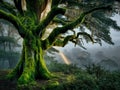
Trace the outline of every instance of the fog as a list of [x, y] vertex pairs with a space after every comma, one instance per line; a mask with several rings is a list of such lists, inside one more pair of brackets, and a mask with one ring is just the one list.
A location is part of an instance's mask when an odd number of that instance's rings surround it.
[[[66, 46], [62, 48], [60, 47], [54, 47], [60, 51], [60, 53], [52, 53], [52, 57], [56, 58], [54, 59], [61, 63], [71, 64], [75, 64], [80, 67], [83, 68], [84, 68], [86, 64], [87, 65], [94, 64], [92, 63], [98, 64], [105, 68], [105, 69], [113, 71], [114, 70], [120, 70], [120, 32], [116, 31], [115, 31], [111, 29], [111, 35], [112, 39], [115, 44], [116, 45], [111, 45], [107, 44], [104, 42], [102, 42], [102, 46], [98, 45], [100, 44], [84, 43], [84, 46], [88, 49], [86, 50], [85, 50], [81, 48], [78, 46], [75, 47], [75, 45], [69, 42]], [[5, 60], [4, 62], [0, 61], [0, 66], [2, 66], [2, 69], [6, 69], [10, 67], [9, 62], [9, 60]], [[114, 15], [116, 16], [112, 18], [112, 19], [116, 20], [118, 25], [120, 26], [120, 15]], [[21, 49], [19, 46], [19, 51], [17, 47], [16, 50], [20, 52], [21, 50]], [[22, 40], [21, 38], [19, 41], [20, 45], [22, 41]], [[50, 54], [47, 56], [51, 56], [51, 54]], [[14, 66], [15, 68], [15, 65]], [[12, 67], [13, 69], [13, 66]]]
[[[102, 41], [102, 46], [98, 45], [100, 44], [84, 43], [84, 46], [88, 49], [86, 50], [85, 50], [81, 48], [78, 46], [75, 47], [75, 45], [71, 43], [70, 43], [63, 48], [58, 47], [54, 47], [64, 53], [66, 56], [71, 62], [71, 63], [76, 64], [81, 67], [82, 67], [83, 69], [84, 65], [91, 64], [93, 63], [103, 65], [101, 66], [108, 70], [120, 70], [120, 32], [116, 31], [112, 29], [110, 31], [112, 39], [112, 40], [114, 43], [114, 45], [110, 45]], [[114, 15], [116, 16], [111, 18], [114, 20], [116, 20], [118, 25], [120, 26], [120, 15]], [[63, 59], [59, 57], [61, 56], [59, 54], [57, 57], [58, 62], [64, 62], [59, 59]]]

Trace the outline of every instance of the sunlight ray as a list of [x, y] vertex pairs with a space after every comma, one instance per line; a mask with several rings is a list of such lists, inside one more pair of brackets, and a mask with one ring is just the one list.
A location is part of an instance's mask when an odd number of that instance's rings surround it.
[[71, 65], [71, 61], [66, 57], [64, 53], [60, 52], [59, 53], [59, 54], [65, 63], [69, 65], [70, 63]]

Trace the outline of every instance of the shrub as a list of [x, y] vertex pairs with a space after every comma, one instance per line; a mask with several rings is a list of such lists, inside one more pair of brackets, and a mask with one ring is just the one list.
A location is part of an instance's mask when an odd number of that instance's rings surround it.
[[74, 64], [70, 64], [70, 65], [58, 63], [57, 61], [53, 61], [51, 62], [50, 63], [47, 67], [48, 67], [50, 71], [55, 72], [62, 72], [66, 74], [71, 74], [74, 73], [72, 74], [77, 73], [83, 71], [75, 65]]
[[110, 72], [112, 73], [108, 73], [104, 75], [99, 79], [98, 83], [100, 90], [120, 90], [120, 72]]
[[100, 65], [92, 64], [84, 67], [87, 69], [85, 69], [87, 73], [88, 73], [96, 77], [97, 78], [99, 78], [103, 75], [107, 73], [108, 72], [104, 70]]
[[[53, 89], [52, 87], [52, 90], [119, 90], [120, 88], [120, 72], [111, 72], [104, 70], [101, 66], [93, 64], [88, 66], [87, 65], [85, 70], [83, 70], [79, 68], [75, 65], [69, 65], [58, 63], [56, 62], [58, 61], [54, 61], [48, 65], [49, 69], [53, 72], [62, 72], [67, 75], [70, 76], [68, 75], [72, 75], [74, 76], [66, 79], [70, 79], [69, 80], [65, 80], [67, 81], [61, 83], [55, 88]], [[62, 78], [61, 76], [60, 78]], [[72, 78], [74, 77], [74, 79]]]

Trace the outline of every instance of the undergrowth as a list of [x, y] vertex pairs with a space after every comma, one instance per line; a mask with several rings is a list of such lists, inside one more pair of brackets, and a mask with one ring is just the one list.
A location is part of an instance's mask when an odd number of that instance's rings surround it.
[[64, 85], [63, 84], [64, 89], [62, 88], [63, 89], [58, 89], [61, 90], [120, 90], [120, 71], [113, 71], [115, 72], [106, 71], [105, 69], [98, 65], [92, 64], [84, 67], [87, 69], [83, 70], [75, 65], [71, 64], [72, 65], [69, 65], [58, 63], [55, 61], [53, 61], [53, 62], [48, 65], [48, 66], [50, 70], [50, 71], [55, 72], [61, 72], [65, 74], [71, 75], [71, 74], [73, 75], [75, 79], [71, 82], [67, 83]]
[[[27, 85], [18, 86], [17, 88], [13, 89], [5, 89], [7, 86], [2, 86], [2, 89], [0, 86], [0, 90], [115, 90], [120, 90], [120, 73], [119, 71], [113, 72], [106, 71], [101, 67], [97, 65], [94, 65], [86, 66], [86, 70], [85, 68], [84, 70], [80, 68], [75, 65], [68, 65], [55, 62], [57, 61], [53, 61], [48, 65], [47, 66], [51, 72], [55, 75], [55, 77], [49, 80], [37, 80], [36, 83]], [[8, 87], [14, 88], [11, 86], [9, 85], [10, 81], [7, 81], [8, 84], [3, 84], [1, 85], [8, 85], [10, 86]], [[0, 74], [0, 80], [4, 79], [2, 77], [3, 74]], [[14, 84], [15, 83], [11, 84], [14, 85]]]

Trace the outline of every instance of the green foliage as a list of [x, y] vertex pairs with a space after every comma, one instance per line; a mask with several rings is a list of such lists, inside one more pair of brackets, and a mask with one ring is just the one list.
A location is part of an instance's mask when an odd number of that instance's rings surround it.
[[72, 82], [66, 82], [65, 84], [63, 83], [64, 84], [59, 84], [58, 89], [55, 90], [119, 90], [120, 86], [120, 72], [110, 72], [105, 70], [101, 67], [98, 65], [93, 64], [88, 66], [87, 65], [85, 70], [82, 70], [74, 65], [69, 65], [57, 63], [58, 62], [53, 61], [50, 65], [50, 67], [48, 64], [48, 66], [51, 71], [58, 72], [63, 72], [65, 74], [70, 75], [72, 74], [74, 79], [72, 79]]
[[106, 74], [107, 71], [106, 71], [99, 65], [92, 64], [90, 65], [85, 66], [86, 70], [86, 72], [98, 78], [100, 78], [102, 75]]
[[74, 73], [72, 74], [77, 73], [81, 71], [81, 69], [77, 67], [77, 66], [72, 64], [70, 65], [63, 64], [59, 63], [56, 61], [51, 60], [53, 61], [48, 65], [46, 66], [48, 67], [50, 71], [55, 72], [62, 72], [66, 74], [69, 74]]
[[65, 84], [66, 87], [67, 88], [63, 90], [93, 90], [97, 89], [97, 85], [94, 78], [90, 75], [86, 73], [79, 73], [74, 76], [76, 77], [75, 80], [70, 83], [69, 82], [66, 86]]
[[[66, 15], [68, 19], [68, 20], [72, 20], [72, 21], [78, 17], [80, 15], [77, 13], [83, 13], [81, 12], [87, 11], [95, 7], [100, 7], [106, 5], [110, 5], [113, 7], [108, 9], [109, 10], [104, 9], [104, 11], [96, 11], [92, 13], [91, 13], [86, 17], [85, 18], [84, 22], [77, 26], [79, 27], [83, 27], [85, 32], [85, 27], [91, 32], [91, 36], [94, 38], [95, 42], [99, 43], [101, 46], [101, 42], [102, 40], [109, 44], [115, 44], [112, 41], [110, 34], [110, 28], [113, 28], [115, 30], [120, 31], [120, 26], [119, 26], [115, 23], [117, 22], [113, 20], [109, 17], [113, 17], [117, 12], [120, 12], [119, 3], [119, 1], [117, 0], [65, 0], [67, 1], [63, 1], [63, 3], [67, 2], [66, 6], [68, 11], [68, 13]], [[86, 42], [90, 41], [85, 37], [87, 36], [83, 36], [83, 37], [86, 41]], [[81, 32], [83, 32], [81, 28], [80, 31]]]
[[[96, 72], [90, 73], [86, 71], [88, 70], [82, 70], [79, 68], [75, 66], [71, 65], [60, 64], [56, 62], [51, 64], [56, 64], [50, 68], [57, 68], [56, 70], [51, 69], [51, 71], [53, 70], [54, 72], [52, 73], [56, 76], [54, 77], [49, 80], [37, 80], [36, 82], [32, 82], [28, 84], [23, 85], [19, 85], [17, 88], [17, 90], [119, 90], [120, 86], [120, 72], [110, 72], [106, 71], [103, 69], [102, 69], [104, 73], [101, 74], [101, 76], [99, 76], [99, 78], [95, 75], [93, 75], [97, 73]], [[98, 67], [99, 66], [92, 66], [90, 67], [95, 67], [91, 68], [91, 72], [92, 70], [93, 69], [94, 72], [95, 69], [94, 68]], [[66, 73], [68, 68], [73, 69], [68, 73]], [[2, 72], [0, 71], [1, 72], [0, 75], [0, 80], [2, 80], [5, 78], [1, 78], [1, 76]], [[11, 81], [9, 84], [14, 82]], [[66, 68], [67, 66], [67, 70]], [[54, 67], [55, 66], [57, 67]]]
[[119, 90], [120, 88], [120, 72], [113, 72], [105, 74], [98, 80], [98, 85], [100, 90]]

